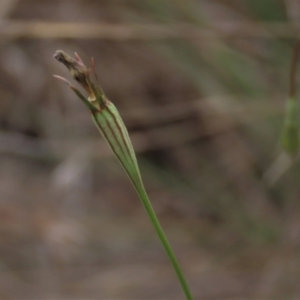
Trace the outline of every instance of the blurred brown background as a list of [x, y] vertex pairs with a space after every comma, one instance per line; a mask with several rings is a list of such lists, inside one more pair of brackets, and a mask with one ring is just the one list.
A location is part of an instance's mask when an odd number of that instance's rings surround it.
[[190, 285], [196, 299], [300, 299], [300, 272], [299, 163], [293, 164], [281, 152], [279, 141], [288, 86], [290, 58], [295, 39], [299, 32], [300, 2], [295, 0], [56, 0], [0, 0], [0, 273], [0, 299], [184, 299], [183, 294], [169, 262], [129, 180], [96, 130], [85, 107], [65, 85], [52, 77], [54, 73], [69, 78], [67, 70], [51, 57], [59, 48], [71, 54], [76, 50], [87, 63], [94, 56], [99, 79], [107, 95], [117, 106], [128, 128], [138, 157], [146, 188]]

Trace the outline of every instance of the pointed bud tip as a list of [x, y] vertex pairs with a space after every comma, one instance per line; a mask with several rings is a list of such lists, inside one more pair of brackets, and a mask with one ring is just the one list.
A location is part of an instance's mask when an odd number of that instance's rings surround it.
[[78, 52], [74, 52], [74, 56], [77, 62], [82, 64], [83, 66], [84, 64], [82, 60], [78, 54], [76, 53]]
[[71, 84], [68, 80], [61, 76], [57, 75], [53, 75], [53, 77], [54, 77], [61, 80], [68, 85], [71, 86]]
[[57, 50], [53, 56], [54, 58], [61, 62], [63, 61], [66, 54], [65, 52], [61, 50]]

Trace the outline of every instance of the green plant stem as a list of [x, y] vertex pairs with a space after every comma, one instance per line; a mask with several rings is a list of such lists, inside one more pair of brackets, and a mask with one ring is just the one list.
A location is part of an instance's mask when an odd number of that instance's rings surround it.
[[300, 38], [297, 39], [299, 40], [297, 40], [293, 50], [293, 54], [291, 59], [290, 76], [289, 96], [291, 98], [295, 98], [296, 96], [296, 80], [297, 66], [297, 62], [300, 50]]
[[162, 228], [154, 210], [149, 199], [142, 182], [138, 185], [137, 185], [132, 181], [133, 184], [148, 215], [165, 250], [174, 268], [179, 280], [186, 297], [188, 300], [192, 300], [193, 298], [190, 291], [187, 283], [179, 265], [170, 245]]
[[296, 94], [297, 90], [296, 87], [297, 67], [297, 63], [299, 55], [300, 49], [300, 39], [298, 38], [294, 47], [291, 62], [290, 70], [289, 95], [286, 106], [285, 120], [284, 123], [282, 137], [282, 146], [284, 150], [294, 158], [298, 153], [299, 148], [300, 144], [299, 133], [299, 105], [296, 98]]

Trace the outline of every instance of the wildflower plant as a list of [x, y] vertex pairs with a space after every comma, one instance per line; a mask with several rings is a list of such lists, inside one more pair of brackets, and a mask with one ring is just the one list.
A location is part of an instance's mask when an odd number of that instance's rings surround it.
[[[112, 102], [107, 99], [99, 84], [95, 70], [95, 66], [93, 58], [91, 60], [91, 68], [87, 68], [79, 56], [75, 52], [75, 58], [71, 57], [59, 49], [54, 56], [57, 60], [65, 65], [68, 69], [71, 75], [85, 90], [88, 94], [87, 98], [65, 78], [55, 75], [55, 77], [60, 79], [69, 85], [69, 86], [88, 108], [91, 114], [92, 119], [95, 125], [112, 150], [116, 157], [124, 168], [137, 192], [138, 195], [147, 213], [166, 252], [174, 268], [186, 297], [189, 300], [193, 299], [187, 283], [175, 256], [156, 215], [144, 187], [136, 157], [128, 132], [118, 111]], [[95, 82], [90, 79], [90, 72], [93, 72]]]

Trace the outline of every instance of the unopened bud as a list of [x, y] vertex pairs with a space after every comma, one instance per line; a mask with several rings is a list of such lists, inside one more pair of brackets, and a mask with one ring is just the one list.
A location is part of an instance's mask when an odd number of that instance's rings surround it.
[[95, 99], [95, 96], [93, 90], [92, 90], [90, 81], [89, 76], [89, 72], [87, 68], [83, 63], [79, 56], [77, 55], [76, 54], [76, 59], [73, 58], [61, 50], [59, 50], [54, 54], [54, 58], [65, 65], [68, 69], [71, 75], [88, 93], [91, 100]]

